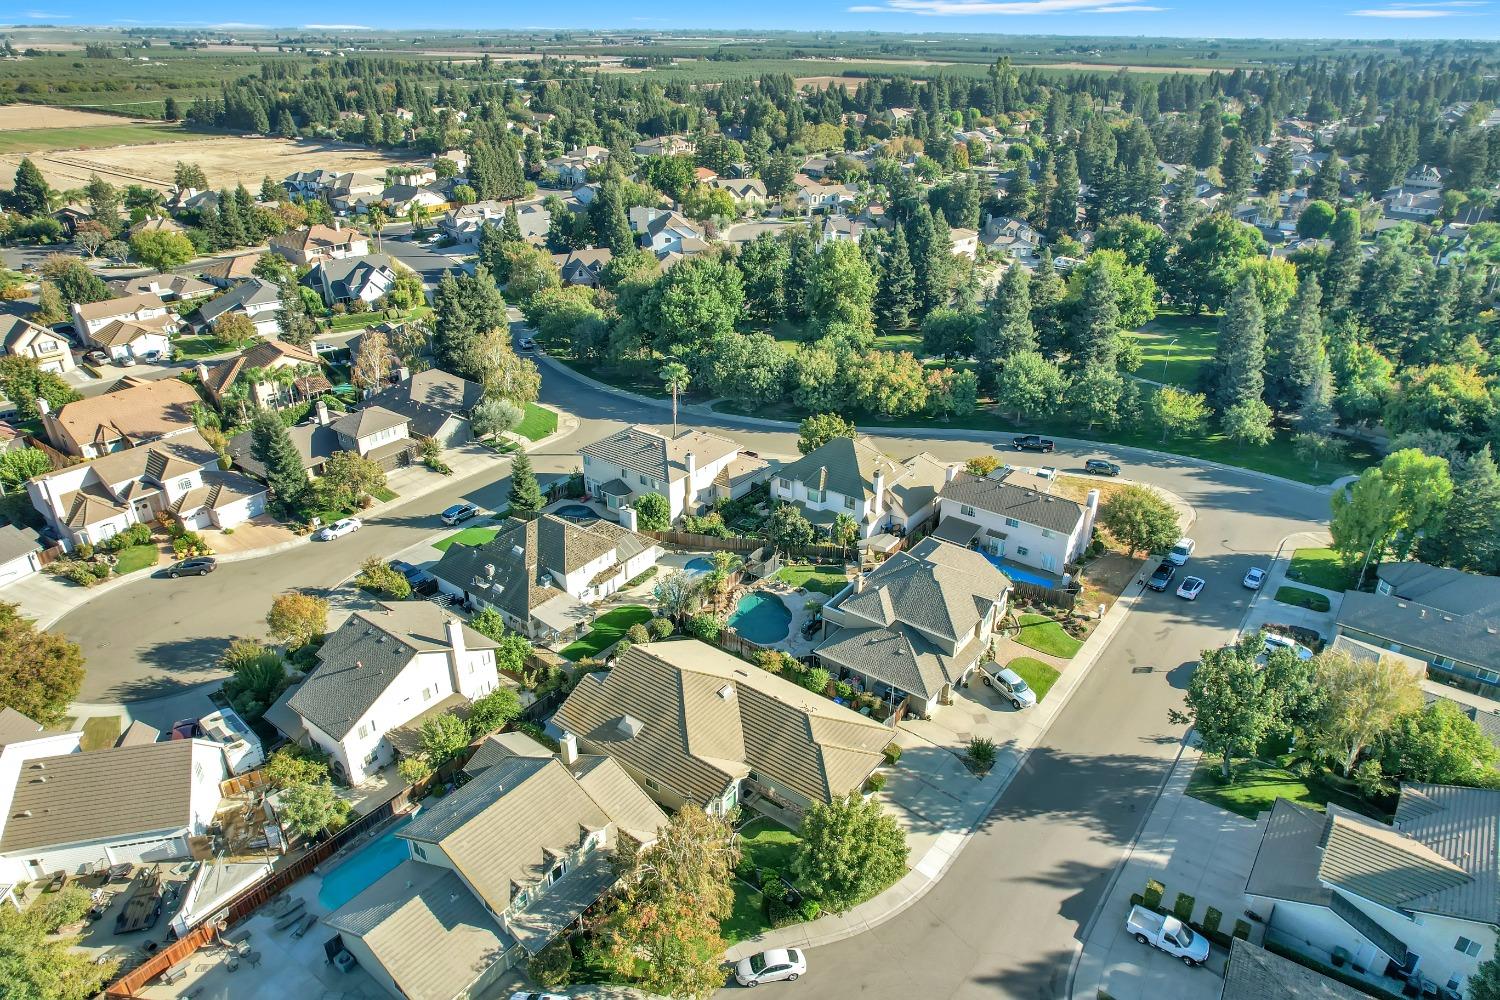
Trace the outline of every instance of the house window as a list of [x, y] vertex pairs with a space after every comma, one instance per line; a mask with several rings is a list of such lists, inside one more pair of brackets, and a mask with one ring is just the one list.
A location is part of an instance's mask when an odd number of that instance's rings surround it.
[[358, 738], [363, 739], [368, 735], [368, 724], [361, 724], [358, 730]]
[[784, 490], [790, 490], [791, 486], [790, 481], [784, 478], [778, 478], [778, 488]]
[[961, 505], [960, 510], [962, 515], [967, 517], [975, 515], [975, 508], [970, 505]]
[[423, 700], [428, 702], [431, 698], [431, 688], [424, 688], [423, 693]]
[[647, 788], [654, 790], [659, 790], [660, 786], [654, 780], [648, 778], [644, 781]]
[[1460, 935], [1455, 945], [1455, 949], [1470, 957], [1476, 957], [1480, 954], [1481, 948], [1480, 942], [1469, 939]]
[[1025, 547], [1018, 546], [1016, 550], [1017, 555], [1023, 557], [1029, 555], [1029, 549]]
[[1053, 532], [1047, 529], [1042, 529], [1041, 534], [1044, 539], [1053, 537]]
[[1500, 683], [1500, 672], [1495, 671], [1483, 668], [1479, 668], [1477, 672], [1479, 679], [1485, 683], [1494, 684]]
[[412, 846], [414, 855], [426, 861], [427, 856], [423, 847], [419, 844], [413, 843]]
[[1017, 528], [1021, 525], [1018, 519], [1008, 517], [1005, 520], [1005, 526], [1013, 528]]
[[651, 482], [650, 478], [644, 475], [638, 474], [638, 481], [640, 485], [649, 486]]
[[566, 869], [566, 861], [561, 861], [548, 873], [548, 881], [549, 885], [554, 884], [562, 877]]
[[809, 502], [822, 503], [826, 498], [826, 491], [812, 490], [808, 490], [807, 497]]
[[855, 510], [855, 500], [851, 497], [844, 497], [844, 507], [848, 510]]
[[178, 481], [177, 487], [181, 490], [188, 490], [192, 488], [192, 480], [188, 478], [183, 478]]

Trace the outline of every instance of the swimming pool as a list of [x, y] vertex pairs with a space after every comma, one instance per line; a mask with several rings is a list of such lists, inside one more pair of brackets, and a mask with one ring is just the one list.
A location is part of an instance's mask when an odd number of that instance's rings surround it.
[[747, 640], [762, 644], [769, 644], [785, 639], [789, 630], [792, 614], [778, 597], [753, 591], [741, 597], [727, 624]]
[[687, 562], [684, 567], [686, 571], [694, 573], [707, 573], [712, 571], [713, 565], [711, 559], [704, 557], [695, 557]]
[[563, 518], [576, 521], [587, 520], [598, 520], [599, 516], [592, 508], [579, 504], [570, 504], [558, 508], [551, 513]]
[[406, 859], [409, 854], [407, 842], [396, 837], [396, 833], [414, 818], [409, 816], [398, 821], [379, 837], [351, 854], [324, 876], [318, 894], [318, 902], [330, 912], [343, 906]]
[[1059, 577], [1045, 575], [1040, 572], [1030, 570], [1013, 562], [980, 550], [984, 557], [1004, 573], [1013, 581], [1049, 588], [1059, 586]]

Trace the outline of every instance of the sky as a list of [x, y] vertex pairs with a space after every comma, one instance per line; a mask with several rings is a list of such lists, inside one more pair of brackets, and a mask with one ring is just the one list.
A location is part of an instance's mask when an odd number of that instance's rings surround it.
[[[538, 5], [517, 0], [454, 0], [427, 7], [394, 0], [375, 0], [339, 6], [338, 12], [355, 15], [357, 23], [334, 25], [307, 21], [308, 5], [290, 0], [249, 0], [206, 7], [198, 0], [159, 0], [128, 7], [115, 0], [58, 0], [0, 17], [18, 24], [227, 26], [264, 27], [438, 28], [752, 29], [920, 31], [925, 32], [1208, 37], [1419, 38], [1500, 39], [1500, 0], [758, 0], [754, 3], [704, 3], [699, 0], [575, 0], [567, 4]], [[208, 9], [226, 14], [224, 23], [204, 19]], [[123, 14], [149, 14], [149, 21], [127, 20]]]

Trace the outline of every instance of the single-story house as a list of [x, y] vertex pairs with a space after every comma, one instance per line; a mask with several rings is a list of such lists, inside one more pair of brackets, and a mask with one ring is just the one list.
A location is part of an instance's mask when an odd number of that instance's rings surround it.
[[309, 349], [268, 337], [237, 355], [210, 367], [201, 362], [197, 367], [198, 381], [218, 405], [246, 371], [256, 371], [264, 373], [286, 372], [298, 376], [289, 382], [277, 377], [261, 378], [248, 388], [248, 401], [252, 406], [279, 408], [290, 405], [329, 385], [318, 367], [318, 360]]
[[144, 293], [154, 293], [164, 301], [181, 302], [193, 301], [213, 294], [214, 286], [191, 276], [167, 273], [156, 273], [133, 278], [120, 279], [110, 282], [111, 289], [121, 296], [131, 296]]
[[399, 383], [371, 397], [368, 403], [408, 418], [409, 435], [435, 440], [444, 448], [458, 447], [473, 439], [468, 417], [472, 410], [483, 398], [483, 386], [439, 369], [428, 369], [410, 376]]
[[0, 588], [38, 572], [42, 569], [41, 552], [51, 544], [35, 529], [12, 523], [0, 524]]
[[198, 272], [199, 276], [208, 283], [220, 288], [228, 288], [240, 281], [254, 276], [254, 269], [260, 257], [259, 253], [249, 253], [230, 257], [219, 258], [204, 266]]
[[1364, 1000], [1370, 995], [1241, 938], [1235, 937], [1232, 942], [1222, 990], [1217, 1000]]

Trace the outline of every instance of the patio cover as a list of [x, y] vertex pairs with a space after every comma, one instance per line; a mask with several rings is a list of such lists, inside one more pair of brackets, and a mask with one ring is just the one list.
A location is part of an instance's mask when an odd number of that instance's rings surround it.
[[866, 539], [859, 541], [857, 547], [875, 552], [888, 553], [893, 551], [900, 545], [901, 539], [887, 532], [880, 532]]
[[531, 616], [544, 625], [559, 633], [564, 633], [573, 628], [587, 624], [595, 617], [592, 609], [567, 593], [561, 593], [531, 610]]
[[628, 497], [631, 493], [631, 489], [623, 480], [616, 478], [598, 486], [596, 492], [601, 495], [619, 497]]
[[506, 928], [528, 953], [534, 955], [571, 924], [608, 889], [615, 883], [617, 876], [612, 859], [602, 851], [595, 851], [578, 867], [569, 872], [529, 907], [509, 918]]
[[931, 537], [944, 541], [963, 546], [967, 546], [979, 531], [980, 527], [977, 523], [954, 517], [950, 517], [942, 520], [936, 529], [931, 533]]

